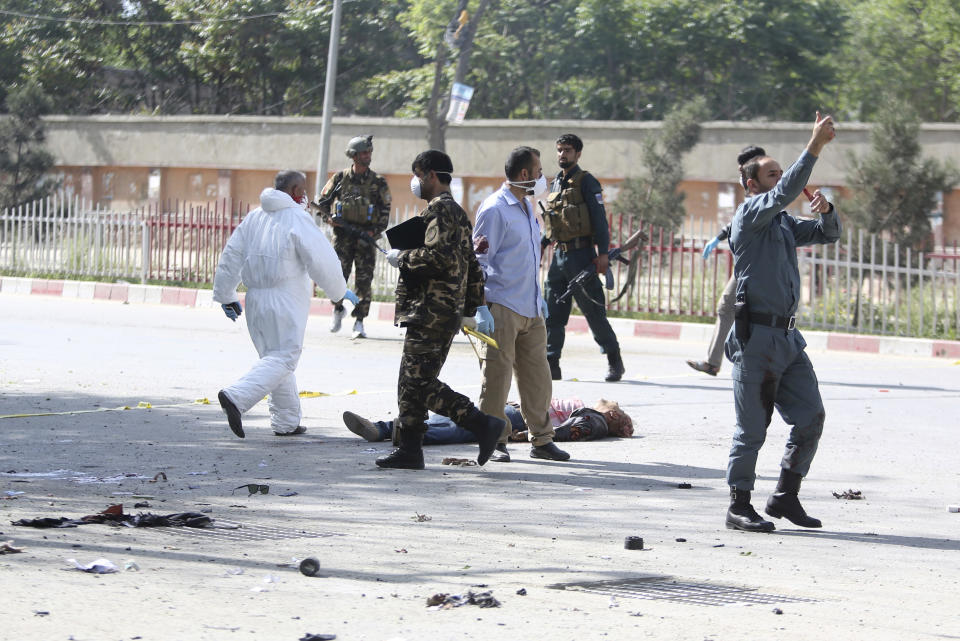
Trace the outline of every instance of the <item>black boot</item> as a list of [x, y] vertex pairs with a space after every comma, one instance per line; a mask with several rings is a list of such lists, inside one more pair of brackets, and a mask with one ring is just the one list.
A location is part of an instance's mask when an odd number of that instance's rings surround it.
[[783, 517], [798, 526], [810, 528], [818, 528], [822, 527], [821, 521], [807, 515], [798, 498], [798, 494], [802, 478], [801, 474], [782, 469], [775, 493], [770, 496], [766, 505], [765, 512], [775, 518]]
[[605, 378], [605, 381], [610, 382], [620, 381], [625, 371], [619, 350], [613, 352], [607, 353], [608, 364], [609, 366], [608, 372]]
[[561, 371], [558, 358], [548, 358], [548, 362], [550, 370], [552, 380], [561, 380], [562, 378]]
[[754, 532], [769, 532], [775, 529], [774, 523], [765, 520], [755, 511], [750, 502], [751, 492], [730, 487], [730, 505], [726, 517], [726, 528]]
[[484, 413], [474, 406], [468, 415], [462, 422], [463, 427], [477, 436], [479, 447], [477, 458], [478, 465], [482, 466], [489, 460], [494, 451], [506, 424], [503, 420]]
[[400, 428], [399, 433], [400, 446], [390, 454], [376, 459], [376, 465], [381, 468], [402, 469], [424, 469], [425, 465], [422, 447], [423, 433], [409, 428]]

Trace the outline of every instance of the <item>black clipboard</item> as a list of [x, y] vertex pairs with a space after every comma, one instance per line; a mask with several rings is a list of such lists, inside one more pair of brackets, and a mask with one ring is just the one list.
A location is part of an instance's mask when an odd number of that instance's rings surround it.
[[415, 249], [423, 246], [425, 239], [426, 223], [422, 216], [417, 215], [386, 230], [385, 234], [392, 248], [403, 250]]

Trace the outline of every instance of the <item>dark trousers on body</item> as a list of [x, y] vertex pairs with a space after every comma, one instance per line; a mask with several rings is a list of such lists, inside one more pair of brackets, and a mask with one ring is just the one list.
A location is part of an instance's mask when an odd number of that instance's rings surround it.
[[615, 334], [606, 316], [606, 298], [599, 276], [595, 275], [589, 278], [583, 283], [583, 287], [576, 287], [572, 297], [561, 302], [557, 299], [566, 292], [571, 281], [586, 267], [593, 267], [592, 260], [597, 256], [591, 246], [567, 251], [558, 248], [553, 255], [544, 289], [544, 295], [548, 308], [548, 316], [546, 320], [547, 342], [547, 357], [552, 360], [559, 360], [561, 355], [565, 339], [565, 329], [574, 299], [587, 321], [594, 339], [604, 354], [619, 353], [619, 345]]

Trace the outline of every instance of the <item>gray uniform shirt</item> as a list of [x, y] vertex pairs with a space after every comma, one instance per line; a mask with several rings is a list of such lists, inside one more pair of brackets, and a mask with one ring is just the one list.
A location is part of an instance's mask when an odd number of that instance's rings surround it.
[[804, 151], [796, 162], [786, 170], [775, 187], [768, 192], [749, 198], [739, 206], [731, 224], [730, 245], [735, 261], [734, 269], [738, 297], [744, 293], [751, 313], [765, 313], [785, 317], [793, 316], [797, 310], [801, 288], [796, 252], [796, 247], [834, 242], [840, 238], [841, 230], [837, 214], [834, 208], [817, 219], [803, 220], [789, 215], [782, 209], [798, 197], [807, 183], [817, 158]]

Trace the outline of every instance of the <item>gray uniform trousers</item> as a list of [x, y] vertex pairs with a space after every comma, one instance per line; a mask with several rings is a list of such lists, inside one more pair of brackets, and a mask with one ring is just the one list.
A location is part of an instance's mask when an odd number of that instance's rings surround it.
[[744, 347], [732, 331], [726, 343], [727, 356], [733, 363], [734, 396], [737, 423], [727, 470], [727, 484], [743, 491], [753, 491], [756, 475], [755, 470], [758, 453], [765, 440], [774, 407], [791, 428], [781, 463], [783, 469], [806, 476], [815, 455], [824, 424], [825, 414], [816, 376], [811, 363], [804, 351], [806, 344], [799, 331], [779, 329], [751, 323], [751, 336]]

